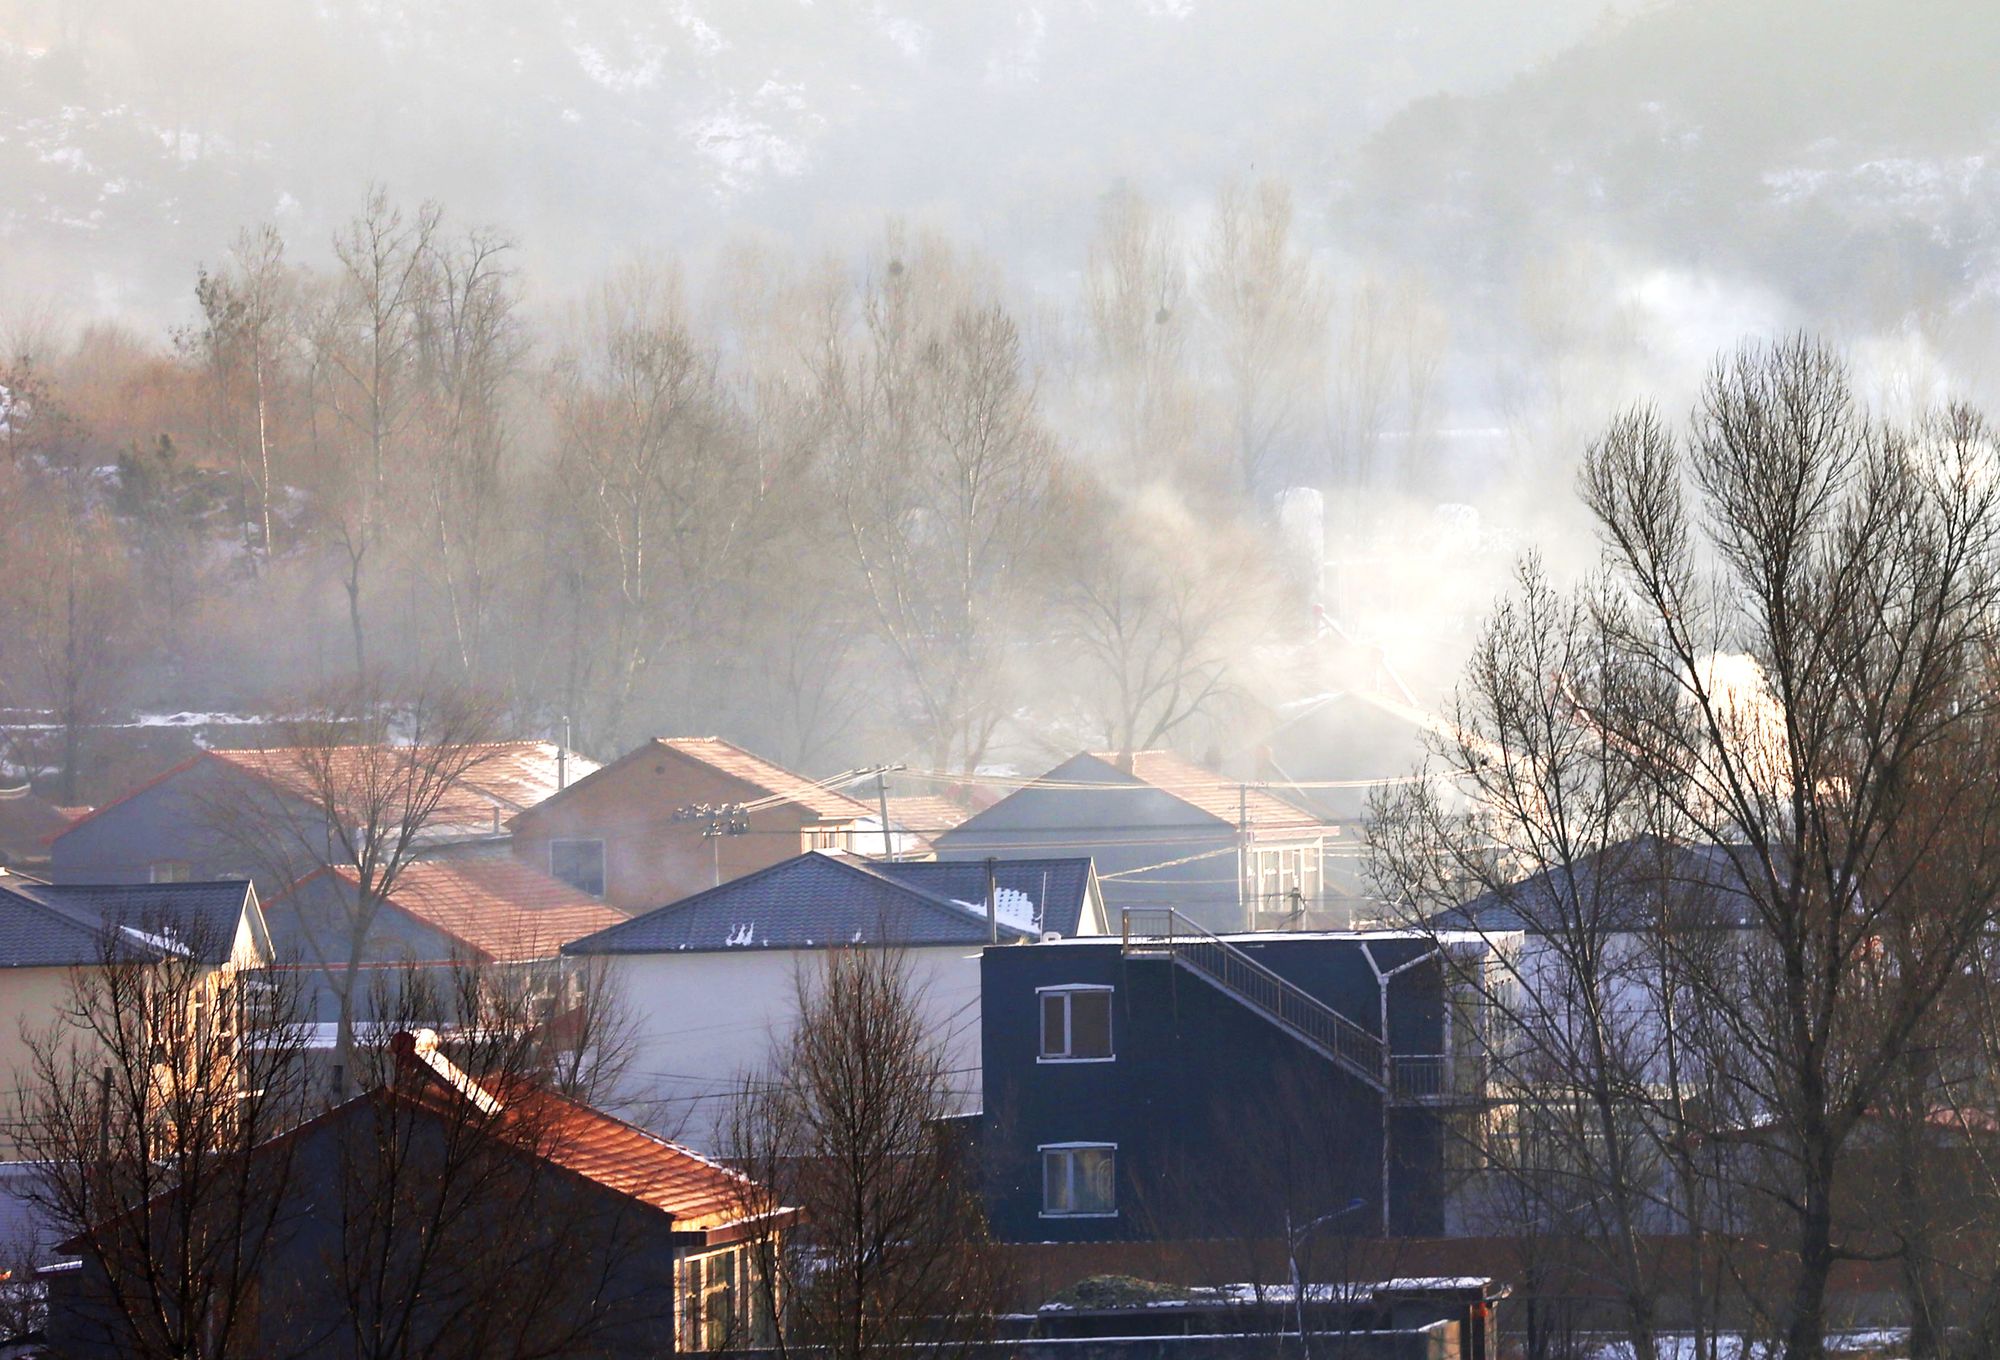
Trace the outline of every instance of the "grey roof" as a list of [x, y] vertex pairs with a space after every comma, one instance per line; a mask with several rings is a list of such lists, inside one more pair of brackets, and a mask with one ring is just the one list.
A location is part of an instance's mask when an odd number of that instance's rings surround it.
[[109, 931], [121, 958], [157, 957], [167, 946], [192, 948], [200, 962], [220, 964], [229, 958], [241, 919], [253, 902], [251, 884], [242, 880], [134, 885], [52, 885], [11, 877], [0, 881], [0, 967], [57, 967], [94, 964], [103, 960]]
[[1746, 875], [1734, 848], [1712, 845], [1684, 846], [1649, 836], [1631, 838], [1578, 858], [1573, 864], [1546, 869], [1430, 917], [1432, 928], [1548, 933], [1585, 926], [1611, 932], [1649, 929], [1659, 921], [1663, 905], [1672, 901], [1682, 921], [1737, 928], [1751, 924], [1755, 910], [1746, 887]]
[[0, 1269], [15, 1269], [24, 1264], [38, 1269], [65, 1258], [55, 1247], [63, 1235], [46, 1205], [40, 1202], [44, 1163], [21, 1161], [0, 1162]]
[[[809, 948], [857, 944], [902, 946], [979, 945], [987, 942], [985, 867], [981, 862], [877, 862], [813, 850], [565, 945], [565, 954], [615, 954]], [[1086, 858], [998, 860], [994, 868], [1000, 904], [999, 937], [1004, 941], [1036, 939], [1043, 930], [1075, 933], [1090, 891], [1091, 861]]]

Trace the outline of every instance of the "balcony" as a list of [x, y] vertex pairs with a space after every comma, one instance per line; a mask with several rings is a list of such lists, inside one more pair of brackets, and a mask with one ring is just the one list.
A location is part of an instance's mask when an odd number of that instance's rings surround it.
[[1484, 1054], [1453, 1054], [1392, 1055], [1392, 1096], [1399, 1103], [1434, 1105], [1475, 1104], [1487, 1099], [1488, 1063]]

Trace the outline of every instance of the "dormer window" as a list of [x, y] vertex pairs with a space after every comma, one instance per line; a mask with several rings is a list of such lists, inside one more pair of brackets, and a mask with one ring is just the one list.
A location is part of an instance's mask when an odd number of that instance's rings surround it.
[[152, 862], [148, 867], [148, 881], [155, 884], [176, 883], [184, 883], [191, 880], [191, 865], [185, 860], [161, 860]]

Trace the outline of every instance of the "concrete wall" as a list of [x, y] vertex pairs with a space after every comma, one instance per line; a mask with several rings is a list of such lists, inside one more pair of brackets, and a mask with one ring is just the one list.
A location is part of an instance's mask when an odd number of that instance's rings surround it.
[[[776, 1044], [789, 1035], [796, 1017], [797, 978], [813, 976], [824, 951], [741, 951], [612, 956], [612, 981], [634, 1021], [633, 1050], [617, 1113], [701, 1150], [715, 1152], [739, 1079], [766, 1065]], [[980, 969], [978, 945], [912, 949], [904, 954], [932, 1033], [944, 1044], [962, 1112], [980, 1109]]]

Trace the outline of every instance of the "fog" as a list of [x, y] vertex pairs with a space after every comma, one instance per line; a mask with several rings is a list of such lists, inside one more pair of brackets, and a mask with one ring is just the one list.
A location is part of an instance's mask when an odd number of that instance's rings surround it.
[[[525, 733], [565, 729], [601, 757], [651, 731], [722, 732], [817, 773], [871, 760], [1024, 769], [1078, 746], [1176, 745], [1196, 756], [1244, 750], [1287, 704], [1354, 683], [1354, 656], [1379, 657], [1424, 707], [1444, 704], [1473, 632], [1524, 552], [1574, 577], [1597, 553], [1570, 488], [1581, 452], [1615, 410], [1644, 398], [1677, 418], [1718, 353], [1748, 339], [1807, 329], [1841, 346], [1875, 407], [1898, 418], [1994, 391], [2000, 180], [1989, 160], [2000, 23], [1965, 6], [1568, 0], [1244, 5], [1185, 0], [978, 4], [321, 0], [308, 6], [12, 0], [0, 6], [0, 309], [7, 453], [0, 700], [39, 732], [177, 711], [263, 711], [356, 670], [454, 680], [502, 695]], [[40, 738], [15, 738], [7, 763], [80, 799], [108, 796], [131, 770], [108, 753], [63, 772]]]

